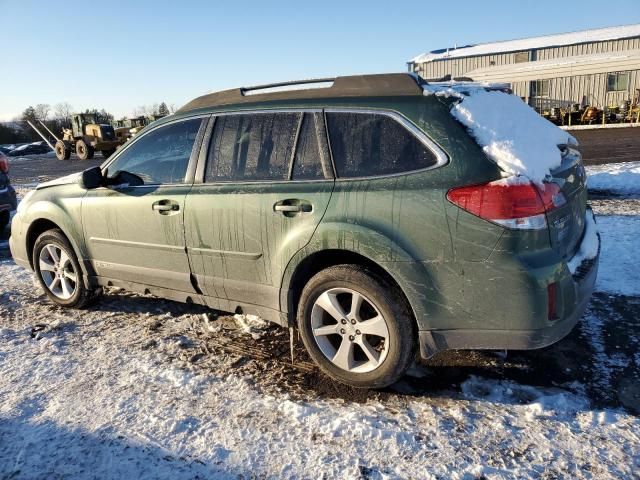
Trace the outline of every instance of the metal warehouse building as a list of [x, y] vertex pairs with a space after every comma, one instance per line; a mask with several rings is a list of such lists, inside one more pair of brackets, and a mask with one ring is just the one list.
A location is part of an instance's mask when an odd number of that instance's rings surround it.
[[640, 24], [553, 35], [435, 50], [417, 57], [408, 62], [409, 70], [428, 80], [462, 77], [469, 77], [476, 81], [504, 82], [510, 84], [513, 91], [532, 106], [540, 110], [577, 104], [594, 106], [600, 108], [623, 105], [637, 99], [640, 87]]

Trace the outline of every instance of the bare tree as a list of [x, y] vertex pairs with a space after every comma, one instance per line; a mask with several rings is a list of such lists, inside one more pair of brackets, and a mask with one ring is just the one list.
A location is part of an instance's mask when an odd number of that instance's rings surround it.
[[132, 113], [132, 116], [136, 117], [137, 116], [144, 116], [157, 115], [159, 111], [159, 104], [157, 103], [147, 105], [142, 105], [135, 108]]
[[72, 112], [74, 108], [67, 102], [62, 102], [54, 105], [54, 117], [62, 121], [68, 122], [71, 117]]
[[50, 105], [48, 104], [37, 104], [35, 108], [35, 115], [37, 119], [41, 121], [45, 121], [47, 118], [51, 109]]

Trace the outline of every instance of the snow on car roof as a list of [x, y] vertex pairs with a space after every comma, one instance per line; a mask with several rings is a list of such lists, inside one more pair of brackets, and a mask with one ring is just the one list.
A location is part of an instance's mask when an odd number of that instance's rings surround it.
[[561, 165], [562, 157], [558, 145], [577, 144], [576, 139], [541, 116], [517, 96], [502, 91], [501, 85], [483, 84], [475, 82], [424, 83], [423, 88], [425, 96], [433, 95], [456, 99], [450, 110], [451, 115], [464, 125], [486, 155], [508, 175], [527, 178], [532, 181], [541, 184], [551, 175], [551, 171]]
[[455, 58], [534, 49], [599, 41], [612, 40], [631, 37], [640, 36], [640, 23], [631, 25], [610, 27], [558, 34], [495, 42], [472, 45], [459, 48], [441, 49], [422, 54], [411, 59], [410, 63], [422, 63], [451, 58]]

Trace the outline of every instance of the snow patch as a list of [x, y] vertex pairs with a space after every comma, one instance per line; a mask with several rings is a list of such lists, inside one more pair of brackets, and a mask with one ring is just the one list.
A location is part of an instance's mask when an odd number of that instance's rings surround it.
[[558, 145], [577, 144], [576, 138], [543, 118], [517, 96], [473, 83], [453, 82], [444, 84], [427, 84], [423, 86], [425, 95], [452, 97], [458, 99], [451, 108], [450, 114], [466, 127], [486, 155], [508, 174], [525, 177], [539, 184], [551, 175], [551, 171], [561, 165], [562, 159]]
[[250, 314], [235, 314], [234, 318], [239, 327], [243, 330], [243, 332], [251, 335], [255, 339], [259, 339], [263, 335], [265, 330], [269, 327], [269, 323], [258, 316]]
[[602, 244], [599, 262], [600, 266], [596, 283], [596, 290], [625, 295], [640, 295], [640, 282], [638, 282], [638, 267], [640, 260], [640, 216], [620, 215], [612, 215], [608, 216], [598, 216], [599, 232]]
[[632, 162], [616, 163], [586, 167], [588, 178], [588, 185], [590, 190], [596, 190], [605, 191], [622, 195], [640, 195], [640, 161]]
[[570, 271], [574, 274], [579, 266], [585, 261], [591, 260], [597, 256], [600, 245], [600, 240], [596, 223], [595, 218], [592, 212], [588, 210], [585, 215], [585, 229], [584, 236], [579, 249], [567, 264]]
[[572, 415], [588, 407], [588, 403], [584, 397], [576, 395], [574, 393], [558, 389], [547, 389], [543, 390], [532, 386], [505, 381], [490, 380], [475, 376], [471, 377], [460, 385], [465, 398], [486, 400], [496, 403], [501, 403], [521, 405], [524, 419], [531, 421], [539, 417], [547, 417]]

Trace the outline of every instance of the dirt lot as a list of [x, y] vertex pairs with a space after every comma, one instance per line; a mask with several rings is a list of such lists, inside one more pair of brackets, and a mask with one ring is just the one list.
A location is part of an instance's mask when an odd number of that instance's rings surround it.
[[[249, 330], [244, 322], [222, 312], [111, 290], [86, 311], [68, 312], [50, 304], [27, 272], [14, 265], [5, 244], [0, 249], [0, 346], [0, 403], [0, 478], [89, 477], [102, 474], [162, 478], [246, 478], [271, 477], [416, 478], [429, 469], [434, 478], [630, 478], [640, 467], [640, 288], [636, 277], [628, 291], [616, 291], [621, 251], [627, 264], [639, 264], [637, 230], [640, 205], [638, 197], [612, 198], [600, 195], [594, 203], [603, 239], [602, 287], [596, 292], [584, 318], [568, 337], [548, 348], [531, 352], [450, 351], [416, 364], [402, 381], [383, 391], [354, 390], [330, 381], [310, 362], [297, 336], [291, 364], [288, 332], [275, 326], [257, 325]], [[12, 180], [22, 195], [35, 183], [101, 163], [34, 158], [12, 163]], [[40, 456], [24, 458], [24, 448], [35, 448], [45, 451]], [[113, 454], [119, 463], [114, 471]]]
[[576, 130], [569, 132], [578, 139], [585, 164], [590, 165], [619, 162], [637, 161], [640, 150], [640, 127], [631, 127], [627, 128], [596, 129], [582, 130]]
[[22, 186], [36, 184], [73, 173], [102, 164], [104, 160], [101, 154], [97, 154], [93, 159], [84, 161], [76, 159], [74, 155], [71, 160], [63, 161], [59, 161], [56, 157], [52, 155], [39, 157], [39, 156], [20, 157], [10, 160], [10, 176], [11, 180], [14, 185]]

